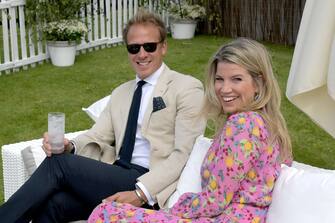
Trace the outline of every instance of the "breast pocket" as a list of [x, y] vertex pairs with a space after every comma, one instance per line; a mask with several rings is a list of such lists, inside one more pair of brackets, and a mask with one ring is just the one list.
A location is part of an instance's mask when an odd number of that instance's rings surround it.
[[167, 132], [171, 133], [171, 129], [175, 130], [174, 129], [176, 116], [176, 110], [170, 107], [164, 107], [166, 108], [153, 112], [151, 115], [149, 126], [150, 129], [151, 127], [151, 130], [158, 131], [162, 134], [167, 133]]

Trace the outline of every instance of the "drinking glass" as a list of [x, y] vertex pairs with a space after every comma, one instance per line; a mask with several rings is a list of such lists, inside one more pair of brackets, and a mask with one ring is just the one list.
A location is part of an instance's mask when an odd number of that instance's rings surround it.
[[50, 112], [52, 113], [48, 113], [48, 131], [49, 143], [51, 147], [51, 152], [54, 154], [58, 154], [63, 152], [64, 150], [64, 143], [65, 123], [65, 114], [60, 112]]

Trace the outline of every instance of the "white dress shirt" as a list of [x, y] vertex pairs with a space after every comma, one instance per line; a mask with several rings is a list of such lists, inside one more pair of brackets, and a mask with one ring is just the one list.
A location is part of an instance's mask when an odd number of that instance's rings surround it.
[[[150, 144], [149, 141], [142, 136], [141, 129], [144, 116], [148, 106], [148, 103], [152, 103], [154, 102], [150, 101], [153, 91], [157, 83], [158, 79], [164, 68], [164, 64], [162, 64], [160, 68], [158, 70], [148, 77], [143, 80], [147, 82], [147, 83], [143, 85], [142, 90], [142, 94], [141, 101], [138, 118], [137, 123], [137, 128], [134, 148], [132, 156], [131, 163], [139, 165], [148, 169], [149, 169]], [[138, 83], [141, 79], [137, 76], [136, 77], [136, 83]]]
[[[140, 107], [136, 134], [135, 143], [131, 163], [139, 165], [148, 169], [150, 168], [149, 164], [150, 156], [150, 144], [148, 140], [142, 136], [141, 129], [142, 124], [145, 113], [147, 109], [148, 103], [154, 103], [150, 101], [153, 91], [162, 72], [165, 66], [164, 62], [158, 70], [148, 77], [143, 80], [147, 82], [142, 88], [142, 94]], [[141, 182], [137, 182], [136, 187], [142, 190], [148, 200], [148, 205], [154, 205], [156, 202], [145, 187]], [[141, 80], [136, 74], [136, 84]]]

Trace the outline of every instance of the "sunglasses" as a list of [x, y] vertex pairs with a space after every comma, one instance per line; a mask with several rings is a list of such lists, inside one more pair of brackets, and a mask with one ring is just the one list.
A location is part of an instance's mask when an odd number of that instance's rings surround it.
[[160, 42], [147, 42], [149, 43], [139, 44], [131, 44], [127, 45], [127, 49], [130, 54], [137, 54], [140, 50], [140, 49], [142, 46], [144, 50], [149, 53], [155, 52], [157, 48], [157, 44], [162, 43]]

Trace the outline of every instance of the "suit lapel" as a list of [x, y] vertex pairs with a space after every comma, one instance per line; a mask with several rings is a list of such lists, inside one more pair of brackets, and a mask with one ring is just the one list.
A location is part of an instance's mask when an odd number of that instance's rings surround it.
[[148, 126], [149, 121], [153, 110], [153, 97], [163, 97], [163, 96], [166, 92], [168, 88], [168, 84], [172, 81], [170, 73], [170, 70], [166, 65], [162, 73], [159, 78], [156, 86], [154, 89], [152, 96], [150, 97], [146, 112], [145, 113], [142, 124], [142, 132], [145, 132]]
[[124, 97], [118, 99], [122, 101], [120, 104], [120, 113], [119, 115], [120, 119], [120, 123], [122, 123], [122, 131], [119, 138], [120, 146], [117, 146], [118, 149], [117, 154], [119, 153], [119, 150], [121, 146], [124, 136], [127, 123], [128, 117], [129, 112], [132, 101], [132, 99], [135, 89], [136, 81], [134, 80], [129, 84], [129, 88], [125, 88]]

